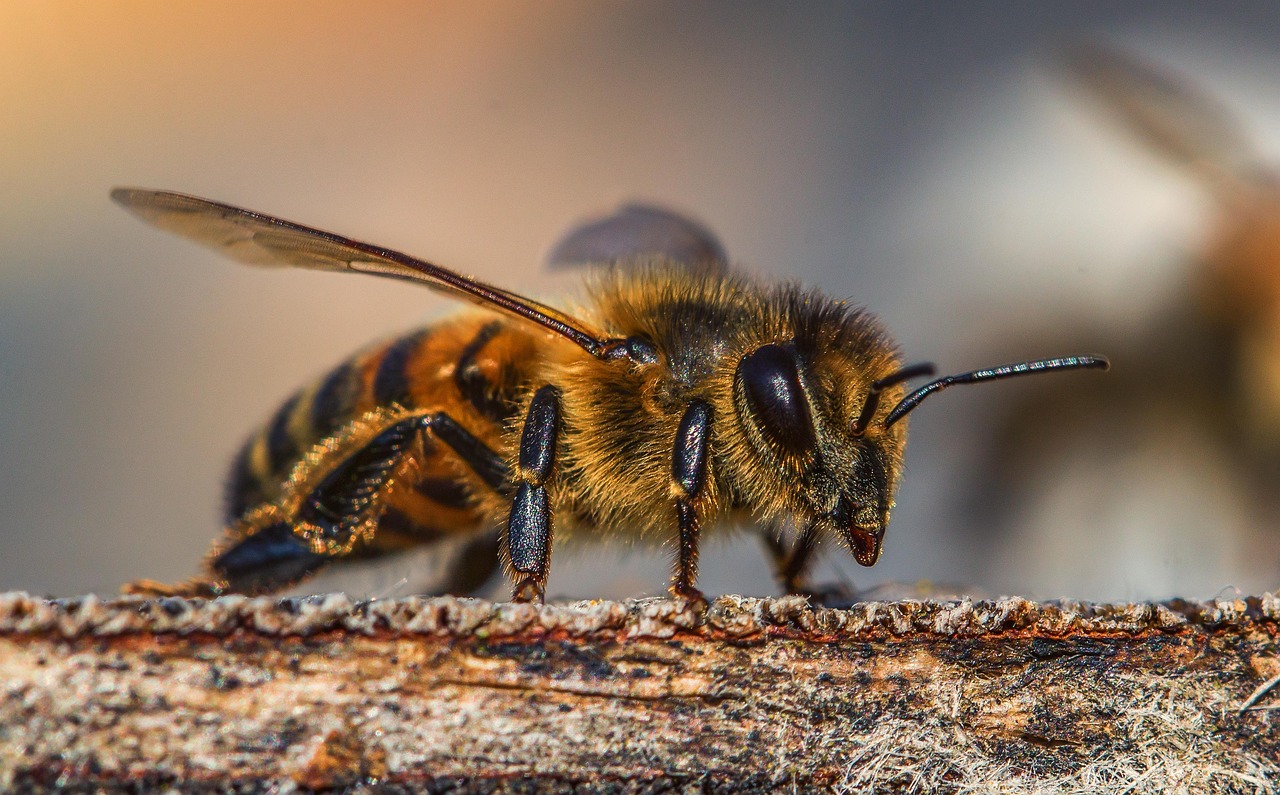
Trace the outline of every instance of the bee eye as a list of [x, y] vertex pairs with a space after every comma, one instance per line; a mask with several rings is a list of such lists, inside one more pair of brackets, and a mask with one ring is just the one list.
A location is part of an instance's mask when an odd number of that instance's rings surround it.
[[792, 453], [801, 454], [811, 449], [815, 442], [813, 426], [805, 394], [799, 380], [797, 363], [792, 349], [776, 344], [767, 344], [744, 357], [737, 368], [750, 410], [765, 432], [772, 440]]

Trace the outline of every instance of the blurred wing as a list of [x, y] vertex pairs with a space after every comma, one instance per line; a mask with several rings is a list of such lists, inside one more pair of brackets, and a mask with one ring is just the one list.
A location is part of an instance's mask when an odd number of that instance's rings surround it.
[[1180, 77], [1125, 53], [1095, 43], [1075, 48], [1068, 55], [1068, 67], [1073, 77], [1147, 145], [1176, 164], [1198, 171], [1208, 168], [1217, 174], [1254, 181], [1266, 172], [1249, 138], [1225, 106]]
[[267, 215], [184, 194], [131, 188], [117, 188], [111, 192], [112, 199], [146, 222], [203, 245], [240, 262], [258, 266], [287, 266], [328, 271], [365, 273], [416, 282], [448, 294], [528, 320], [560, 334], [595, 356], [607, 355], [610, 342], [580, 322], [552, 308], [416, 258]]
[[552, 249], [547, 262], [553, 268], [567, 267], [633, 260], [647, 256], [664, 258], [684, 265], [694, 270], [724, 271], [727, 267], [727, 256], [718, 238], [702, 224], [668, 209], [654, 205], [630, 204], [620, 208], [611, 215], [587, 220], [570, 230]]

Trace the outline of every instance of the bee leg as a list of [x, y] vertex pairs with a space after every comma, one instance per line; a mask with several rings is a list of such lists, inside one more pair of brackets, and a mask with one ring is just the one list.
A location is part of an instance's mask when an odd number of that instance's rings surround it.
[[[254, 529], [252, 518], [243, 535], [232, 544], [217, 551], [209, 561], [209, 569], [219, 579], [226, 582], [228, 590], [240, 593], [267, 593], [295, 584], [335, 559], [350, 556], [368, 540], [366, 536], [380, 509], [379, 494], [404, 458], [428, 417], [412, 417], [398, 421], [381, 431], [370, 442], [337, 465], [302, 500], [294, 516], [282, 518], [276, 510], [263, 514], [267, 521]], [[296, 531], [306, 528], [309, 538]]]
[[786, 594], [807, 596], [813, 603], [829, 607], [846, 606], [857, 601], [857, 593], [847, 584], [811, 585], [808, 580], [807, 571], [813, 562], [821, 533], [812, 524], [799, 533], [794, 543], [789, 548], [777, 526], [766, 527], [761, 534], [761, 539], [773, 565], [775, 576]]
[[216, 581], [195, 577], [176, 583], [169, 583], [148, 579], [137, 580], [124, 585], [121, 590], [123, 594], [155, 598], [171, 597], [188, 598], [217, 598], [224, 590]]
[[[266, 593], [295, 584], [336, 559], [375, 553], [370, 535], [382, 507], [381, 494], [423, 430], [431, 433], [455, 451], [487, 484], [499, 491], [508, 487], [509, 477], [505, 461], [444, 412], [405, 418], [385, 428], [365, 446], [334, 468], [303, 498], [295, 516], [287, 522], [277, 520], [248, 532], [231, 545], [216, 552], [208, 565], [213, 575], [227, 584], [227, 590], [243, 593]], [[296, 531], [301, 527], [310, 530], [312, 538], [305, 538]]]
[[549, 497], [546, 485], [553, 471], [556, 443], [560, 425], [560, 391], [548, 384], [538, 390], [531, 401], [522, 432], [516, 477], [517, 487], [509, 518], [506, 542], [511, 567], [517, 578], [512, 599], [524, 602], [542, 602], [548, 573], [552, 529]]
[[260, 529], [230, 547], [215, 554], [208, 567], [219, 582], [225, 582], [225, 592], [255, 595], [280, 590], [301, 581], [328, 563], [330, 557], [313, 551], [306, 540], [295, 534], [291, 525], [285, 522], [276, 522]]
[[485, 444], [443, 411], [402, 419], [383, 430], [373, 440], [327, 475], [303, 502], [298, 519], [324, 528], [334, 543], [344, 549], [351, 548], [351, 536], [378, 514], [383, 506], [379, 496], [412, 448], [420, 433], [427, 432], [450, 448], [489, 486], [500, 493], [509, 488], [510, 476], [505, 462]]
[[785, 544], [785, 538], [782, 530], [776, 523], [770, 523], [758, 529], [758, 537], [770, 562], [773, 566], [777, 576], [790, 551]]
[[759, 530], [759, 539], [772, 566], [775, 578], [787, 593], [791, 593], [789, 584], [784, 573], [788, 560], [792, 555], [793, 546], [788, 546], [786, 536], [781, 527], [776, 524], [772, 523]]
[[785, 558], [777, 561], [777, 578], [787, 594], [809, 594], [810, 590], [806, 587], [807, 579], [807, 570], [817, 546], [818, 532], [812, 524], [805, 527], [801, 532]]
[[672, 464], [672, 479], [676, 495], [675, 506], [680, 535], [677, 565], [670, 589], [673, 594], [705, 607], [706, 599], [696, 587], [700, 523], [698, 513], [698, 499], [705, 483], [707, 470], [707, 452], [712, 411], [710, 405], [700, 400], [691, 403], [683, 415], [676, 436]]
[[501, 553], [500, 533], [493, 531], [486, 531], [469, 540], [458, 554], [445, 580], [432, 590], [432, 595], [458, 595], [462, 596], [476, 594], [491, 580], [500, 567]]
[[433, 436], [454, 451], [481, 480], [495, 492], [503, 495], [510, 494], [512, 486], [511, 472], [504, 459], [445, 412], [438, 412], [423, 418], [423, 427], [429, 429]]

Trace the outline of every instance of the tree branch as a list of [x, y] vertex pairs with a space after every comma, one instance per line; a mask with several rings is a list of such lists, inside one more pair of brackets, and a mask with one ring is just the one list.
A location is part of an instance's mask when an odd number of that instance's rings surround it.
[[669, 599], [534, 607], [448, 598], [353, 602], [340, 594], [304, 599], [43, 600], [0, 594], [0, 789], [89, 791], [177, 786], [186, 791], [324, 789], [379, 784], [379, 791], [682, 791], [751, 792], [813, 789], [868, 792], [1274, 792], [1280, 777], [1280, 689], [1263, 687], [1280, 673], [1280, 597], [1115, 606], [1021, 601], [861, 603], [848, 610], [810, 609], [802, 599], [722, 597], [703, 618]]

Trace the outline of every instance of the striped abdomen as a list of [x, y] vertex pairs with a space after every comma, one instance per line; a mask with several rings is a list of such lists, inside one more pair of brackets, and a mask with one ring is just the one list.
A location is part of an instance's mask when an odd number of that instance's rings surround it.
[[[501, 452], [501, 428], [517, 409], [518, 396], [536, 356], [535, 340], [519, 326], [484, 315], [468, 315], [421, 329], [356, 355], [286, 401], [262, 429], [250, 437], [233, 462], [226, 493], [226, 521], [231, 524], [258, 506], [279, 499], [291, 472], [307, 452], [374, 409], [398, 405], [414, 411], [444, 411], [493, 449]], [[403, 484], [388, 494], [376, 538], [377, 549], [388, 550], [427, 541], [442, 534], [473, 529], [483, 520], [476, 497], [478, 481], [444, 446], [425, 438], [414, 471], [415, 482]]]

